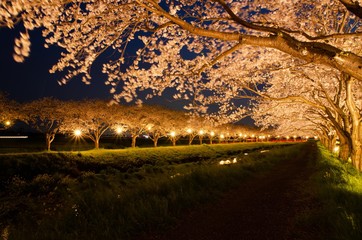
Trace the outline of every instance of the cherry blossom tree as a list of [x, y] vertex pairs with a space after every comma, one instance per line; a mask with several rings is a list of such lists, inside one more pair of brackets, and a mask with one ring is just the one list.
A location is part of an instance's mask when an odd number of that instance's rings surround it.
[[[205, 130], [204, 128], [206, 127], [204, 123], [205, 123], [205, 119], [202, 118], [202, 117], [195, 115], [190, 115], [187, 121], [187, 126], [185, 130], [184, 128], [185, 135], [189, 136], [188, 137], [188, 144], [191, 145], [196, 136], [199, 136], [200, 143], [202, 143], [203, 133], [204, 135]], [[200, 131], [202, 131], [202, 134], [200, 134]]]
[[131, 147], [136, 147], [136, 141], [138, 137], [142, 134], [146, 133], [149, 127], [152, 127], [152, 124], [150, 122], [150, 116], [148, 113], [147, 108], [145, 108], [141, 105], [136, 105], [134, 106], [124, 106], [122, 107], [121, 118], [121, 122], [126, 125], [126, 129], [127, 131], [130, 135], [132, 140]]
[[[263, 124], [266, 126], [281, 126], [287, 130], [293, 129], [292, 124], [295, 124], [294, 129], [298, 126], [303, 126], [305, 131], [311, 131], [311, 127], [325, 139], [329, 139], [329, 141], [335, 141], [335, 138], [330, 136], [336, 135], [341, 143], [340, 158], [347, 160], [350, 156], [354, 165], [360, 170], [361, 156], [358, 149], [361, 149], [361, 139], [357, 133], [361, 134], [360, 123], [357, 121], [353, 122], [352, 118], [361, 119], [362, 100], [360, 83], [355, 83], [353, 88], [349, 78], [335, 70], [327, 68], [323, 69], [319, 69], [321, 75], [317, 76], [313, 76], [310, 72], [316, 70], [304, 67], [303, 69], [294, 70], [294, 74], [298, 81], [293, 81], [291, 75], [287, 84], [281, 82], [275, 83], [265, 91], [251, 91], [265, 100], [256, 111], [254, 115], [258, 124]], [[333, 144], [327, 143], [330, 148]], [[270, 99], [276, 101], [271, 103]], [[282, 87], [284, 91], [279, 91]]]
[[[219, 70], [218, 73], [236, 71], [231, 67], [225, 69], [222, 65], [234, 62], [249, 62], [247, 68], [262, 69], [269, 66], [282, 67], [281, 59], [288, 57], [303, 63], [321, 64], [342, 71], [361, 82], [362, 78], [362, 60], [360, 56], [361, 47], [358, 43], [361, 38], [360, 27], [360, 2], [344, 0], [316, 0], [293, 1], [289, 0], [267, 1], [262, 0], [238, 1], [197, 1], [193, 0], [169, 1], [138, 0], [134, 1], [83, 1], [73, 0], [33, 1], [15, 0], [2, 3], [0, 9], [0, 26], [12, 27], [21, 22], [25, 29], [15, 41], [14, 52], [14, 60], [21, 61], [29, 55], [30, 49], [29, 31], [41, 27], [48, 46], [53, 44], [59, 46], [65, 50], [59, 61], [51, 70], [64, 72], [65, 76], [59, 83], [65, 83], [75, 76], [80, 75], [87, 84], [91, 81], [90, 69], [94, 61], [108, 49], [115, 49], [119, 53], [109, 62], [104, 64], [103, 71], [108, 74], [107, 84], [114, 86], [111, 92], [115, 92], [119, 81], [124, 82], [123, 91], [114, 96], [130, 100], [137, 96], [137, 90], [151, 89], [155, 95], [170, 87], [176, 87], [180, 93], [178, 97], [191, 99], [195, 102], [202, 101], [208, 88], [195, 88], [195, 85], [204, 85], [200, 73], [208, 73], [210, 69]], [[144, 44], [135, 53], [135, 57], [129, 61], [126, 54], [130, 44], [140, 40]], [[262, 59], [261, 63], [253, 67], [255, 59]], [[209, 84], [219, 84], [216, 78], [212, 78]], [[126, 63], [130, 64], [124, 73], [121, 69]], [[224, 94], [234, 94], [232, 89]]]
[[19, 109], [19, 105], [18, 103], [14, 101], [9, 99], [5, 93], [0, 92], [0, 130], [3, 130], [8, 128], [12, 126], [16, 119], [19, 119], [21, 114]]
[[148, 115], [149, 121], [148, 119], [149, 124], [146, 128], [146, 131], [154, 143], [154, 146], [157, 147], [157, 143], [159, 138], [163, 137], [167, 137], [171, 129], [175, 130], [175, 126], [183, 126], [187, 117], [185, 112], [181, 111], [177, 111], [157, 106], [150, 106], [144, 105], [146, 111]]
[[95, 149], [99, 149], [100, 140], [102, 136], [107, 130], [111, 128], [118, 123], [119, 111], [119, 105], [109, 105], [106, 101], [100, 100], [83, 100], [81, 101], [71, 101], [67, 102], [67, 113], [66, 113], [60, 131], [68, 133], [72, 133], [76, 130], [81, 131], [82, 136], [86, 137], [92, 140], [94, 144]]
[[27, 103], [23, 104], [21, 107], [22, 115], [21, 120], [28, 124], [31, 127], [44, 134], [45, 136], [46, 148], [49, 152], [51, 149], [51, 144], [54, 140], [56, 135], [59, 131], [62, 124], [67, 111], [70, 111], [65, 108], [64, 102], [56, 99], [47, 97]]
[[[14, 60], [21, 62], [30, 54], [30, 41], [28, 31], [42, 27], [47, 46], [56, 45], [64, 49], [61, 57], [50, 72], [63, 72], [64, 76], [58, 83], [64, 84], [79, 75], [86, 84], [91, 82], [90, 70], [95, 60], [112, 52], [111, 59], [103, 64], [103, 71], [108, 77], [106, 83], [111, 85], [115, 100], [125, 99], [131, 101], [139, 96], [139, 92], [146, 90], [150, 92], [147, 97], [162, 94], [167, 88], [175, 88], [177, 92], [174, 97], [191, 101], [185, 108], [192, 110], [196, 108], [203, 113], [209, 113], [213, 109], [226, 116], [229, 121], [234, 121], [251, 112], [241, 99], [252, 97], [251, 92], [258, 92], [263, 85], [278, 86], [279, 91], [295, 102], [301, 88], [306, 88], [318, 78], [327, 92], [329, 88], [323, 84], [328, 78], [321, 76], [327, 71], [339, 75], [343, 85], [341, 95], [342, 102], [337, 104], [324, 96], [323, 100], [310, 100], [311, 96], [303, 96], [304, 100], [308, 101], [321, 111], [321, 115], [330, 121], [340, 138], [345, 139], [355, 166], [362, 170], [362, 161], [360, 96], [362, 79], [361, 30], [362, 4], [361, 0], [305, 0], [301, 1], [283, 0], [270, 1], [260, 0], [235, 1], [231, 0], [200, 1], [190, 0], [171, 1], [165, 0], [157, 1], [151, 0], [121, 1], [109, 0], [89, 1], [70, 0], [34, 1], [14, 0], [0, 3], [0, 26], [13, 27], [17, 24], [23, 24], [25, 30], [21, 32], [14, 45]], [[312, 69], [293, 92], [286, 93], [282, 86], [298, 80], [295, 70], [301, 68]], [[136, 50], [130, 47], [134, 43], [140, 44], [140, 48]], [[269, 99], [284, 98], [270, 95]]]

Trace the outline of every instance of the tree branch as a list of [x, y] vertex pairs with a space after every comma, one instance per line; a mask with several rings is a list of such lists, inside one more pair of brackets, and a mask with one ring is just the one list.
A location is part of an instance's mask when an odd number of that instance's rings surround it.
[[358, 3], [357, 1], [349, 0], [339, 0], [339, 2], [340, 2], [345, 6], [347, 10], [351, 12], [357, 16], [362, 19], [362, 8]]

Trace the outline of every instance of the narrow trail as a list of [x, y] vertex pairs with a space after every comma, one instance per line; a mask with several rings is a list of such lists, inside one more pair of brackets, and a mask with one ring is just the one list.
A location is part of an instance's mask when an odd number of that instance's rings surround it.
[[157, 235], [147, 236], [144, 240], [255, 240], [284, 240], [298, 239], [302, 240], [311, 239], [318, 239], [316, 235], [309, 229], [302, 229], [297, 223], [297, 216], [303, 213], [305, 209], [315, 206], [315, 200], [302, 189], [308, 188], [309, 178], [313, 172], [309, 159], [315, 159], [316, 151], [316, 146], [313, 143], [306, 145], [305, 151], [296, 156], [292, 159], [284, 160], [279, 163], [271, 170], [264, 174], [253, 177], [244, 182], [237, 188], [229, 192], [219, 201], [196, 210], [187, 215], [181, 220], [171, 229], [162, 235]]

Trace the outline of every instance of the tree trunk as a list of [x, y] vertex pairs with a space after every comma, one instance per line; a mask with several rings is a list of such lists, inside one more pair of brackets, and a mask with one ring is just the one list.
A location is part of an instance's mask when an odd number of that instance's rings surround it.
[[210, 145], [213, 144], [213, 138], [211, 137], [209, 138], [210, 144]]
[[189, 137], [189, 145], [192, 145], [193, 139], [196, 137], [194, 135], [190, 134]]
[[202, 144], [203, 136], [199, 136], [199, 140], [201, 146]]
[[95, 149], [99, 149], [99, 139], [98, 138], [94, 141], [95, 145]]
[[362, 171], [362, 143], [358, 136], [359, 134], [353, 131], [352, 138], [352, 147], [351, 156], [352, 164], [360, 171]]
[[132, 140], [131, 147], [134, 148], [136, 147], [136, 140], [138, 135], [132, 135], [131, 138], [132, 136]]
[[46, 147], [47, 151], [50, 151], [51, 149], [51, 144], [49, 136], [47, 134], [46, 141]]
[[55, 134], [53, 134], [47, 133], [46, 136], [46, 147], [47, 151], [50, 151], [51, 149], [51, 144], [53, 141], [55, 137]]
[[172, 138], [172, 142], [173, 146], [176, 146], [176, 138]]
[[340, 137], [339, 155], [339, 158], [345, 161], [348, 161], [349, 156], [350, 157], [352, 146], [351, 141], [342, 137]]
[[361, 114], [354, 100], [352, 88], [353, 80], [350, 76], [349, 76], [345, 74], [342, 76], [345, 78], [346, 84], [346, 104], [348, 108], [350, 113], [352, 126], [350, 135], [352, 148], [351, 151], [351, 157], [352, 163], [360, 172], [362, 169], [361, 163], [362, 151], [362, 131], [361, 118]]
[[158, 137], [154, 137], [153, 141], [154, 145], [154, 147], [157, 147], [158, 145], [158, 140], [159, 138]]
[[356, 149], [353, 155], [354, 155], [356, 166], [359, 171], [362, 171], [362, 146], [361, 146], [357, 149]]

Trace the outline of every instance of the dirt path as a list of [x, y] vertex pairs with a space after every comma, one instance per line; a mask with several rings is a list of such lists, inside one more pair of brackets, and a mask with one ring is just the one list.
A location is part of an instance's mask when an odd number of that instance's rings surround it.
[[149, 236], [144, 239], [153, 240], [238, 240], [260, 239], [265, 240], [269, 239], [273, 240], [294, 239], [317, 239], [309, 229], [302, 229], [297, 223], [297, 216], [303, 213], [303, 211], [311, 206], [315, 205], [313, 198], [302, 190], [308, 186], [308, 180], [314, 170], [308, 165], [308, 159], [315, 156], [315, 149], [312, 145], [307, 148], [305, 153], [302, 153], [293, 159], [289, 159], [281, 162], [274, 168], [266, 174], [253, 177], [245, 182], [239, 187], [226, 194], [225, 197], [218, 202], [204, 207], [193, 212], [186, 216], [173, 228], [161, 236]]

